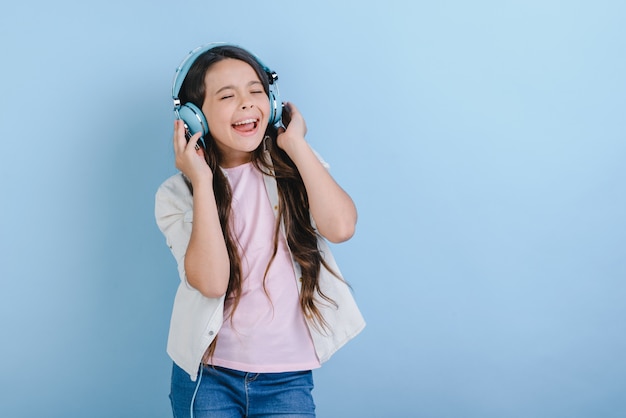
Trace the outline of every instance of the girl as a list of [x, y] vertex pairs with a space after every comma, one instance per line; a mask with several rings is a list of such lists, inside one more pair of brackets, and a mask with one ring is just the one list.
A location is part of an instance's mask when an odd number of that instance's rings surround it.
[[155, 218], [176, 260], [181, 281], [175, 297], [168, 341], [168, 353], [174, 361], [170, 397], [175, 417], [315, 417], [312, 393], [312, 371], [363, 329], [365, 323], [325, 241], [339, 243], [352, 237], [358, 215], [350, 197], [340, 188], [305, 140], [306, 124], [295, 105], [286, 102], [281, 125], [282, 108], [275, 89], [276, 76], [253, 55], [235, 45], [213, 44], [193, 50], [177, 71], [173, 92], [178, 117], [174, 125], [175, 162], [180, 172], [162, 183], [156, 195]]

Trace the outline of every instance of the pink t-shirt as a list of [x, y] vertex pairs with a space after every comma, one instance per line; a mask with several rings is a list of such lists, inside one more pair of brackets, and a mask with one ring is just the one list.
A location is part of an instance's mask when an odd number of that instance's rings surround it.
[[225, 320], [218, 334], [216, 349], [210, 363], [214, 365], [247, 372], [266, 373], [308, 370], [320, 367], [313, 343], [301, 309], [295, 275], [290, 254], [283, 235], [279, 233], [278, 252], [269, 269], [264, 283], [264, 275], [272, 254], [275, 223], [276, 219], [266, 191], [262, 174], [251, 162], [243, 165], [225, 170], [233, 192], [232, 211], [233, 231], [240, 247], [243, 279], [241, 300], [231, 319], [232, 299], [228, 298], [225, 303]]

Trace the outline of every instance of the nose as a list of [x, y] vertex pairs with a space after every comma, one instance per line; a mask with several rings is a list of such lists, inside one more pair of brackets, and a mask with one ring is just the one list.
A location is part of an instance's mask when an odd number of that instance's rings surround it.
[[253, 107], [253, 102], [252, 98], [248, 95], [244, 95], [241, 97], [241, 101], [240, 105], [242, 109], [248, 109]]

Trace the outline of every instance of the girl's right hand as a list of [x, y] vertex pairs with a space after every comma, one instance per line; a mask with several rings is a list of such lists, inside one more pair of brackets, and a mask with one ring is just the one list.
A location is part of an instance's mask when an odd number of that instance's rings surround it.
[[173, 141], [174, 143], [175, 161], [176, 168], [180, 170], [193, 184], [204, 181], [212, 181], [212, 172], [204, 157], [204, 151], [198, 144], [201, 133], [194, 134], [189, 140], [186, 139], [184, 121], [176, 119], [174, 123], [174, 136]]

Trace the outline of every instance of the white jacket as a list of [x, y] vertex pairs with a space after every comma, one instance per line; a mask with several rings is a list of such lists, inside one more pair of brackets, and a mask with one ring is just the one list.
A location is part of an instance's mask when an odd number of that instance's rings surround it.
[[[167, 346], [167, 352], [175, 363], [189, 374], [195, 382], [202, 358], [206, 350], [216, 336], [223, 322], [224, 298], [208, 298], [204, 296], [187, 282], [184, 266], [184, 259], [192, 228], [193, 200], [182, 174], [178, 173], [165, 181], [156, 192], [155, 215], [158, 226], [165, 236], [167, 244], [176, 260], [181, 281], [175, 297]], [[328, 325], [328, 330], [324, 331], [307, 321], [318, 358], [321, 363], [325, 362], [340, 348], [359, 333], [365, 326], [365, 322], [352, 296], [351, 290], [346, 283], [336, 277], [322, 265], [319, 278], [319, 284], [323, 293], [335, 301], [338, 307], [317, 298], [317, 305]], [[278, 201], [277, 184], [274, 177], [264, 174], [265, 185], [271, 204], [277, 215]], [[328, 245], [324, 239], [318, 236], [318, 246], [325, 261], [334, 272], [341, 276], [340, 272]], [[293, 260], [296, 277], [300, 278], [300, 266]], [[301, 283], [297, 280], [299, 291]]]

